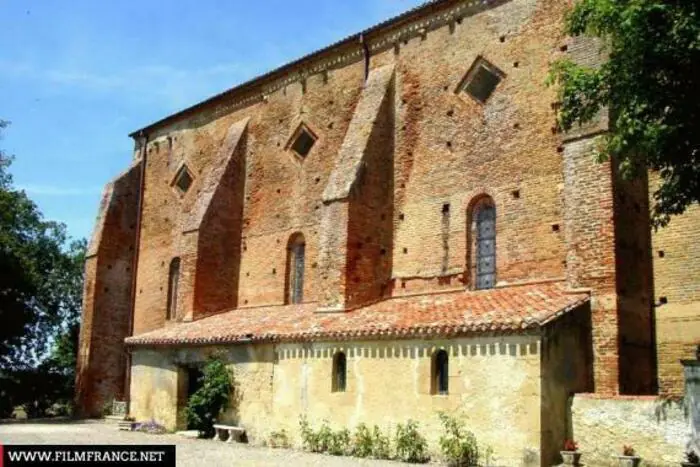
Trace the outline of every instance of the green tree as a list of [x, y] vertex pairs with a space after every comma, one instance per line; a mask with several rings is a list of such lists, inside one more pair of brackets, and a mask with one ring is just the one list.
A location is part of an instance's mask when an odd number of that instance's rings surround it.
[[[82, 275], [86, 241], [69, 242], [64, 225], [44, 219], [36, 204], [22, 191], [15, 188], [9, 169], [13, 158], [0, 151], [0, 272], [0, 338], [0, 411], [0, 416], [6, 415], [18, 404], [32, 405], [31, 415], [42, 413], [46, 405], [55, 402], [59, 394], [66, 400], [71, 399], [77, 341], [77, 331], [81, 309]], [[8, 122], [0, 120], [0, 132], [7, 127]]]
[[579, 65], [570, 60], [561, 60], [553, 63], [549, 82], [559, 84], [561, 105], [558, 122], [566, 131], [576, 124], [590, 122], [604, 106], [610, 109], [610, 132], [603, 138], [599, 153], [600, 160], [610, 158], [617, 164], [622, 175], [631, 178], [649, 169], [659, 173], [660, 185], [654, 196], [654, 223], [658, 226], [668, 224], [670, 216], [683, 213], [687, 207], [700, 201], [700, 133], [697, 128], [700, 111], [700, 2], [691, 0], [578, 0], [565, 18], [565, 31], [572, 36], [583, 35], [602, 39], [607, 57], [602, 66], [594, 68]]
[[189, 428], [198, 430], [201, 437], [211, 437], [214, 433], [213, 426], [222, 411], [228, 407], [234, 385], [232, 375], [224, 362], [217, 358], [211, 358], [203, 368], [203, 374], [199, 382], [199, 387], [187, 402], [185, 413]]

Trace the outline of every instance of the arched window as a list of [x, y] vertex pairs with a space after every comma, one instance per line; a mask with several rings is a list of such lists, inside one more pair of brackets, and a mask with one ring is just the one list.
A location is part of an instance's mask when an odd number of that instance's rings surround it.
[[333, 361], [332, 384], [332, 392], [346, 392], [346, 387], [347, 365], [346, 356], [344, 352], [339, 352], [334, 355]]
[[496, 283], [496, 209], [492, 199], [489, 196], [481, 199], [473, 206], [471, 215], [472, 221], [472, 234], [473, 264], [472, 268], [474, 280], [473, 287], [478, 290], [492, 289]]
[[444, 395], [448, 394], [449, 384], [449, 368], [448, 355], [445, 350], [439, 350], [434, 354], [432, 364], [432, 393], [437, 394]]
[[300, 233], [292, 236], [288, 244], [287, 277], [286, 303], [291, 304], [299, 304], [303, 302], [304, 277], [305, 257], [305, 243], [304, 236]]
[[177, 307], [178, 285], [180, 272], [180, 258], [176, 257], [170, 262], [168, 285], [167, 308], [167, 312], [166, 316], [167, 320], [171, 320], [176, 317]]

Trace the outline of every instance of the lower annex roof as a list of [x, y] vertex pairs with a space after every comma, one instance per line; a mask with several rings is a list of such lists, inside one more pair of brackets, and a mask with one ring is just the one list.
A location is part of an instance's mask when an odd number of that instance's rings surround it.
[[148, 333], [127, 338], [125, 342], [129, 346], [158, 346], [211, 345], [256, 342], [278, 342], [395, 339], [448, 336], [476, 333], [510, 333], [539, 328], [589, 301], [589, 293], [577, 291], [567, 291], [562, 283], [551, 283], [507, 287], [481, 291], [464, 291], [392, 298], [348, 312], [328, 314], [316, 312], [317, 304], [274, 306], [233, 310], [191, 322], [176, 323]]

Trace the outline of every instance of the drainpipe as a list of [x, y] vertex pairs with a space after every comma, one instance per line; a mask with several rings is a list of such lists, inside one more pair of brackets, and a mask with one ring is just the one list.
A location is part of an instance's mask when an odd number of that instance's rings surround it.
[[[128, 322], [128, 337], [133, 336], [134, 326], [134, 320], [137, 280], [138, 265], [139, 259], [142, 217], [143, 211], [143, 202], [145, 187], [145, 180], [147, 160], [147, 152], [148, 136], [141, 131], [138, 136], [141, 142], [141, 159], [140, 182], [137, 209], [137, 216], [135, 229], [134, 248], [134, 252], [132, 264], [131, 305]], [[125, 392], [127, 407], [127, 416], [130, 412], [130, 392], [131, 370], [131, 350], [126, 348]]]
[[362, 47], [363, 51], [365, 73], [364, 76], [364, 82], [366, 83], [369, 75], [370, 63], [370, 50], [364, 34], [359, 34], [359, 41]]

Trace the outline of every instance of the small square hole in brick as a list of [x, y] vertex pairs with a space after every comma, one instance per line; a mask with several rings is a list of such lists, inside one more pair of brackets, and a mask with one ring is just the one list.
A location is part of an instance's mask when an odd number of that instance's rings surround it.
[[406, 254], [408, 253], [408, 249], [407, 248], [403, 248], [403, 253]]
[[450, 211], [450, 204], [448, 203], [444, 203], [442, 207], [442, 213], [445, 214], [449, 213]]
[[560, 230], [560, 225], [558, 224], [553, 224], [552, 227], [552, 231], [555, 232], [559, 232]]
[[292, 144], [291, 149], [301, 157], [306, 157], [310, 152], [316, 141], [316, 139], [306, 129], [302, 128]]
[[666, 305], [664, 304], [668, 304], [668, 300], [667, 297], [663, 296], [664, 297], [660, 297], [660, 303]]
[[511, 192], [513, 199], [520, 199], [520, 190], [515, 190]]
[[472, 67], [463, 85], [462, 90], [470, 95], [481, 103], [485, 103], [493, 93], [503, 78], [503, 73], [480, 57]]
[[665, 251], [661, 250], [658, 253], [659, 258], [664, 258], [665, 256]]
[[178, 172], [176, 176], [174, 184], [183, 194], [187, 192], [190, 188], [193, 182], [193, 179], [189, 171], [186, 166], [183, 166]]

